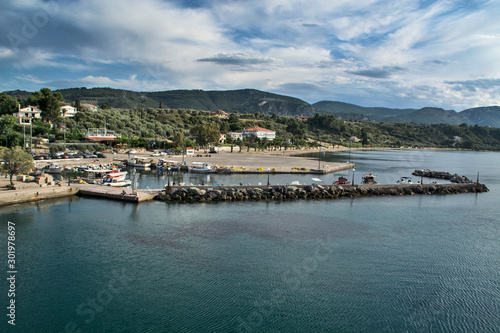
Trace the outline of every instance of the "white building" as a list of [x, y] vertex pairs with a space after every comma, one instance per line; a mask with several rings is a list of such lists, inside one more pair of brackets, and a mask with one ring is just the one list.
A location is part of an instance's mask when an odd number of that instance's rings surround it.
[[20, 104], [18, 107], [18, 112], [12, 114], [17, 118], [19, 124], [31, 124], [33, 118], [41, 118], [41, 114], [42, 110], [41, 110], [36, 107], [28, 105], [27, 107], [23, 108], [21, 108]]
[[243, 139], [242, 133], [238, 132], [228, 132], [227, 136], [228, 135], [231, 138], [235, 140], [239, 139]]
[[76, 115], [77, 111], [78, 110], [74, 107], [69, 105], [65, 105], [60, 107], [61, 113], [61, 117], [73, 117]]
[[219, 144], [223, 144], [226, 140], [227, 137], [226, 134], [220, 133], [219, 142]]
[[276, 132], [274, 131], [259, 127], [255, 127], [251, 128], [242, 130], [242, 134], [243, 138], [247, 138], [253, 135], [261, 139], [265, 138], [269, 140], [273, 140], [276, 136]]

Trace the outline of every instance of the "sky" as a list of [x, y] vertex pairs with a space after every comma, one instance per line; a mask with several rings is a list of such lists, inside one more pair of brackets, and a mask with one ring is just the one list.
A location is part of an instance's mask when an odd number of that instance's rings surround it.
[[359, 105], [398, 108], [419, 108], [430, 106], [459, 111], [474, 107], [500, 104], [500, 0], [490, 0], [222, 0], [2, 0], [0, 7], [0, 91], [19, 89], [33, 91], [46, 87], [53, 89], [77, 87], [107, 87], [137, 91], [158, 91], [182, 89], [227, 90], [250, 88], [296, 97], [310, 103], [323, 100], [340, 101]]

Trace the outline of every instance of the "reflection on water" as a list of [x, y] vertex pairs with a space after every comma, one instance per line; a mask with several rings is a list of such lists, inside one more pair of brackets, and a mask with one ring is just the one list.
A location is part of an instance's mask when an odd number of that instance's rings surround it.
[[[18, 332], [63, 332], [68, 322], [74, 322], [82, 332], [232, 332], [236, 331], [279, 332], [496, 332], [500, 321], [498, 302], [500, 298], [500, 231], [498, 224], [500, 209], [498, 205], [500, 153], [450, 152], [374, 151], [352, 153], [351, 158], [356, 161], [356, 174], [371, 171], [388, 180], [395, 179], [394, 173], [405, 173], [424, 166], [432, 169], [458, 172], [470, 177], [478, 170], [488, 182], [491, 193], [430, 196], [373, 197], [283, 202], [236, 202], [185, 204], [154, 202], [135, 204], [91, 198], [70, 198], [0, 208], [3, 221], [15, 221], [18, 235], [20, 280], [19, 280]], [[130, 287], [106, 300], [110, 280], [120, 271], [130, 283]], [[78, 305], [99, 297], [103, 301], [92, 320], [77, 311]], [[139, 179], [143, 186], [166, 182], [166, 176], [144, 171]], [[254, 181], [260, 178], [211, 175], [210, 181]], [[204, 175], [177, 174], [177, 181], [208, 180]], [[2, 239], [7, 236], [4, 222], [0, 232]], [[3, 278], [0, 289], [8, 290], [7, 281]], [[325, 159], [337, 159], [342, 157], [325, 154]]]

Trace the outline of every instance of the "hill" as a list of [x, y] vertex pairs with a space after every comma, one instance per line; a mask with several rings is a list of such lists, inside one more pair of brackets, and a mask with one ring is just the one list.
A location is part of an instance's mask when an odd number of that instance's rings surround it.
[[271, 114], [295, 116], [301, 115], [306, 116], [310, 116], [318, 111], [309, 104], [299, 99], [287, 96], [279, 95], [252, 89], [244, 89], [242, 90], [216, 91], [190, 90], [181, 90], [146, 93], [149, 97], [159, 102], [161, 101], [163, 107], [174, 108], [181, 108], [213, 111], [222, 110], [230, 112], [237, 111], [240, 113], [254, 113]]
[[[256, 113], [295, 116], [311, 116], [318, 112], [316, 108], [301, 100], [296, 98], [250, 89], [223, 91], [183, 90], [177, 90], [157, 92], [138, 92], [108, 88], [69, 88], [69, 89], [54, 90], [62, 94], [66, 102], [73, 102], [77, 100], [90, 102], [101, 106], [105, 104], [114, 108], [132, 109], [140, 107], [147, 108], [158, 108], [161, 102], [163, 108], [180, 109], [178, 108], [211, 111], [223, 110], [228, 112], [237, 111], [241, 113]], [[18, 95], [25, 99], [32, 93], [18, 90], [16, 91], [4, 92], [14, 97]]]
[[500, 106], [489, 106], [487, 107], [481, 107], [473, 108], [461, 111], [459, 114], [463, 116], [479, 126], [490, 126], [500, 128]]
[[362, 107], [357, 105], [335, 101], [319, 101], [321, 102], [314, 103], [313, 106], [323, 111], [340, 117], [343, 119], [370, 121], [372, 120], [377, 121], [385, 121], [385, 119], [395, 116], [405, 115], [415, 111], [415, 109], [395, 109], [379, 107]]
[[445, 110], [440, 108], [436, 108], [426, 107], [408, 114], [404, 115], [391, 117], [383, 120], [387, 122], [408, 123], [436, 124], [447, 124], [458, 125], [464, 123], [470, 125], [474, 125], [474, 123], [468, 119], [456, 112], [452, 110]]
[[[251, 89], [220, 91], [188, 90], [178, 90], [155, 92], [139, 92], [109, 88], [71, 88], [67, 89], [55, 90], [62, 94], [66, 102], [71, 103], [77, 100], [101, 106], [106, 105], [113, 108], [129, 109], [144, 108], [158, 108], [161, 102], [162, 108], [179, 109], [187, 109], [211, 111], [223, 110], [229, 112], [237, 111], [242, 114], [247, 113], [275, 114], [285, 116], [312, 116], [317, 113], [331, 114], [344, 120], [391, 122], [408, 122], [434, 124], [438, 123], [451, 124], [476, 124], [482, 126], [500, 127], [500, 106], [495, 106], [472, 108], [458, 113], [454, 111], [428, 107], [419, 110], [413, 109], [398, 109], [379, 107], [365, 107], [337, 101], [321, 101], [311, 105], [297, 98]], [[27, 98], [32, 92], [18, 90], [4, 92], [13, 97]]]

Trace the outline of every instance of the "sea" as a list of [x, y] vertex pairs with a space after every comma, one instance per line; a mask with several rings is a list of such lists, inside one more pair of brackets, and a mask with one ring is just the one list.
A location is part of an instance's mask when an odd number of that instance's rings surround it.
[[[333, 175], [176, 175], [142, 172], [139, 177], [140, 188], [158, 188], [177, 177], [177, 181], [196, 184], [266, 184], [268, 176], [271, 184], [306, 183], [321, 182], [330, 185], [340, 174], [359, 184], [364, 173], [374, 173], [380, 183], [393, 183], [419, 168], [456, 173], [487, 185], [491, 192], [448, 195], [418, 195], [268, 202], [233, 202], [184, 204], [153, 201], [139, 204], [83, 197], [49, 200], [0, 208], [0, 254], [2, 265], [0, 332], [499, 332], [500, 326], [500, 153], [426, 150], [371, 150], [362, 151], [310, 154], [320, 164], [354, 162], [356, 168]], [[7, 266], [9, 226], [15, 229], [15, 273]], [[433, 182], [442, 180], [413, 177], [413, 181]], [[15, 300], [15, 321], [13, 326], [10, 305]], [[8, 279], [15, 274], [14, 286]], [[8, 291], [14, 287], [15, 297]]]

